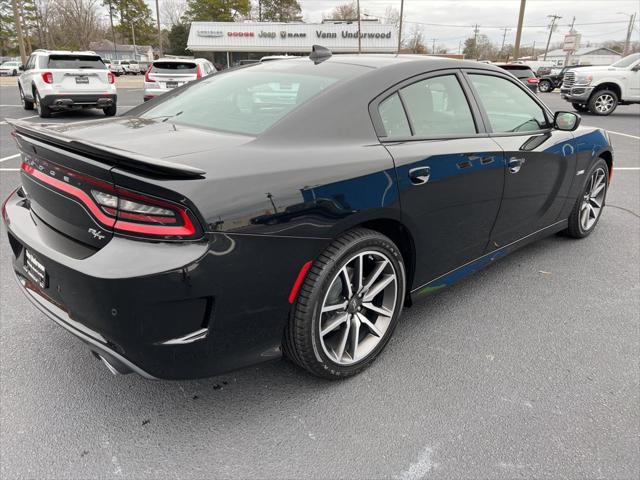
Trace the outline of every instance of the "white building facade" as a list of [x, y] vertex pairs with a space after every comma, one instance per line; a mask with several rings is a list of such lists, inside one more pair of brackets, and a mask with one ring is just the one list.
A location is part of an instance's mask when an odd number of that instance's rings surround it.
[[[620, 54], [608, 48], [602, 47], [583, 47], [578, 49], [570, 56], [569, 65], [610, 65], [623, 57]], [[558, 49], [548, 52], [546, 59], [553, 62], [558, 66], [563, 66], [568, 52]], [[537, 60], [542, 60], [543, 56], [539, 55]]]
[[361, 52], [366, 53], [395, 53], [398, 45], [398, 32], [395, 26], [375, 22], [361, 21], [362, 32], [358, 32], [358, 22], [307, 24], [309, 23], [233, 22], [192, 22], [188, 39], [188, 49], [194, 53], [201, 52], [215, 52], [244, 53], [233, 58], [247, 57], [247, 54], [261, 55], [278, 54], [309, 54], [313, 45], [318, 44], [328, 48], [335, 53], [358, 53], [358, 36], [360, 36]]

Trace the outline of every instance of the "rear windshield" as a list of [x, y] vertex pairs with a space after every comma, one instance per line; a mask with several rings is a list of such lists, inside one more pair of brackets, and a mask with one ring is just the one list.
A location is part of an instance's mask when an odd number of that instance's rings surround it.
[[196, 74], [196, 64], [193, 62], [154, 62], [151, 71], [153, 73], [182, 73], [186, 74], [191, 73]]
[[530, 67], [521, 65], [500, 65], [501, 68], [508, 71], [512, 74], [518, 78], [527, 78], [535, 76], [533, 72]]
[[307, 60], [298, 62], [294, 60], [287, 62], [269, 62], [222, 73], [208, 77], [169, 97], [165, 101], [139, 115], [143, 118], [165, 119], [174, 123], [235, 133], [257, 135], [263, 132], [294, 109], [303, 104], [341, 80], [354, 77], [369, 70], [357, 65], [324, 63], [316, 65]]
[[85, 55], [57, 55], [53, 54], [49, 56], [47, 68], [54, 69], [106, 69], [106, 67], [99, 56]]

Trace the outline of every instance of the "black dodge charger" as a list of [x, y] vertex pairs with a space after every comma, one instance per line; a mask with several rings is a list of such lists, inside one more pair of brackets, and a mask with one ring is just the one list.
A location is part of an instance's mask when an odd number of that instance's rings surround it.
[[258, 64], [212, 76], [173, 91], [116, 118], [62, 125], [42, 125], [10, 120], [22, 158], [21, 185], [5, 202], [2, 212], [11, 245], [16, 279], [29, 300], [43, 313], [82, 340], [114, 372], [136, 372], [147, 377], [175, 379], [208, 376], [285, 355], [310, 372], [329, 379], [354, 375], [369, 365], [389, 341], [403, 308], [420, 296], [442, 288], [534, 240], [560, 231], [577, 239], [591, 234], [602, 212], [612, 170], [612, 147], [604, 130], [581, 126], [578, 114], [552, 112], [522, 84], [500, 68], [481, 63], [410, 56], [333, 56], [320, 50], [310, 57]]

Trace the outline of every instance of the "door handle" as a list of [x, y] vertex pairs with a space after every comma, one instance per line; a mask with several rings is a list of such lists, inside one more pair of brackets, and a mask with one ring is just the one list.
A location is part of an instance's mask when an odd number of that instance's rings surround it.
[[518, 173], [525, 162], [525, 158], [521, 158], [511, 157], [508, 162], [508, 168], [510, 173]]
[[426, 166], [422, 166], [424, 167], [419, 167], [409, 170], [409, 177], [412, 183], [416, 185], [420, 185], [425, 184], [429, 181], [430, 177], [430, 167]]

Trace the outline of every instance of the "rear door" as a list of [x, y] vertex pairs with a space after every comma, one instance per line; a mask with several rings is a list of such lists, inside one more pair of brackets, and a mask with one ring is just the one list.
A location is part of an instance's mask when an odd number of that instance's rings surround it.
[[53, 77], [53, 84], [58, 86], [60, 93], [89, 94], [104, 93], [108, 85], [108, 69], [99, 56], [93, 55], [51, 54], [48, 58], [47, 64], [44, 68], [52, 73]]
[[498, 212], [504, 182], [502, 153], [496, 144], [486, 134], [476, 106], [459, 72], [455, 70], [448, 70], [409, 80], [382, 95], [371, 107], [372, 117], [381, 140], [393, 157], [396, 166], [403, 217], [414, 233], [417, 255], [414, 285], [422, 285], [482, 255]]
[[503, 150], [505, 158], [504, 177], [504, 193], [499, 215], [492, 234], [490, 248], [498, 248], [522, 238], [557, 221], [571, 184], [575, 170], [575, 157], [574, 138], [572, 133], [552, 129], [552, 116], [533, 94], [508, 76], [493, 72], [468, 70], [466, 73], [482, 111], [491, 138]]

